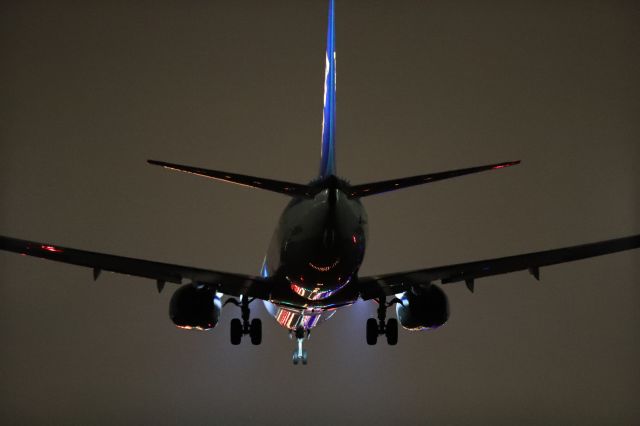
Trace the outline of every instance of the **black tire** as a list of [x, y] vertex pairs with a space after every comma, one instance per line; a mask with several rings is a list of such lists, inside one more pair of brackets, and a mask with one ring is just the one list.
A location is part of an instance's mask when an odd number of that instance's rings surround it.
[[368, 345], [374, 345], [377, 343], [378, 335], [378, 324], [376, 319], [371, 318], [367, 320], [366, 327], [366, 340]]
[[230, 337], [232, 345], [239, 345], [242, 339], [243, 330], [242, 329], [242, 323], [240, 319], [236, 318], [231, 320], [230, 329]]
[[262, 341], [262, 324], [260, 319], [255, 318], [251, 321], [250, 328], [250, 339], [252, 344], [255, 345], [260, 345]]
[[302, 356], [302, 363], [303, 365], [307, 365], [308, 359], [308, 355], [306, 350], [304, 350]]
[[398, 322], [396, 318], [392, 318], [387, 321], [385, 333], [388, 344], [393, 346], [397, 344], [398, 340]]

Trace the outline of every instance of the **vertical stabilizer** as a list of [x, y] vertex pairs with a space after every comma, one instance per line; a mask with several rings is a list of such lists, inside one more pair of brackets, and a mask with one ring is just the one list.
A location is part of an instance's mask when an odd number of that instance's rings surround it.
[[324, 98], [323, 123], [321, 155], [320, 178], [325, 178], [336, 173], [335, 146], [335, 123], [336, 101], [336, 64], [335, 41], [335, 0], [329, 0], [329, 7], [325, 71]]

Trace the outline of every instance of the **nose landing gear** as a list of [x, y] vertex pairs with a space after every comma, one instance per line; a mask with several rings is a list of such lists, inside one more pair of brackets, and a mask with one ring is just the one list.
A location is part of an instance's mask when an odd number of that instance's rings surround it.
[[296, 349], [294, 349], [292, 360], [294, 365], [298, 365], [300, 361], [304, 365], [306, 365], [308, 361], [308, 355], [307, 351], [303, 349], [303, 341], [309, 338], [310, 334], [310, 330], [305, 330], [303, 326], [298, 326], [294, 331], [290, 332], [295, 336], [297, 343]]
[[388, 344], [393, 346], [397, 344], [398, 340], [398, 323], [397, 319], [393, 318], [386, 320], [386, 309], [393, 304], [401, 302], [397, 299], [393, 299], [391, 302], [387, 303], [385, 298], [379, 298], [378, 301], [377, 319], [373, 318], [368, 319], [366, 325], [366, 340], [368, 345], [376, 345], [379, 335], [385, 335]]
[[256, 318], [250, 320], [250, 311], [249, 304], [255, 299], [249, 299], [245, 297], [241, 297], [240, 301], [233, 298], [226, 301], [224, 304], [231, 303], [241, 308], [241, 319], [237, 318], [232, 319], [230, 326], [230, 339], [232, 345], [240, 345], [243, 336], [249, 334], [252, 345], [257, 345], [261, 344], [262, 338], [262, 324], [260, 319]]

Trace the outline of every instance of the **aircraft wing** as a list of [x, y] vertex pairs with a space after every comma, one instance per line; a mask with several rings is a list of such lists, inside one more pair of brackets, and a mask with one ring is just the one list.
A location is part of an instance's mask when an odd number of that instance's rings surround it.
[[92, 268], [95, 280], [102, 270], [153, 279], [157, 281], [158, 288], [160, 292], [166, 282], [180, 284], [184, 282], [192, 282], [207, 285], [219, 292], [233, 296], [243, 295], [268, 300], [271, 290], [271, 283], [266, 279], [259, 277], [190, 267], [125, 257], [80, 250], [46, 243], [23, 240], [0, 236], [0, 249], [61, 262]]
[[359, 278], [361, 297], [365, 300], [404, 292], [415, 286], [427, 285], [438, 280], [443, 284], [458, 282], [465, 282], [471, 292], [474, 288], [474, 279], [523, 270], [527, 270], [539, 280], [539, 268], [552, 265], [608, 254], [640, 247], [640, 235], [633, 236], [557, 249], [504, 257], [437, 267], [406, 272]]

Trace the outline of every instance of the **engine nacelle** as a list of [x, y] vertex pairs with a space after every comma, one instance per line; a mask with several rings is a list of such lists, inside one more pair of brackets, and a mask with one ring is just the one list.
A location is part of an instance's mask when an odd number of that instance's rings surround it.
[[396, 303], [396, 310], [397, 316], [403, 328], [416, 331], [421, 330], [435, 329], [445, 324], [449, 316], [449, 309], [448, 300], [444, 292], [437, 286], [432, 284], [426, 288], [407, 291], [400, 296], [401, 303]]
[[215, 292], [205, 286], [196, 286], [191, 284], [187, 284], [177, 289], [173, 295], [170, 302], [170, 318], [177, 327], [185, 329], [210, 330], [215, 327], [219, 320], [222, 304], [220, 299]]

